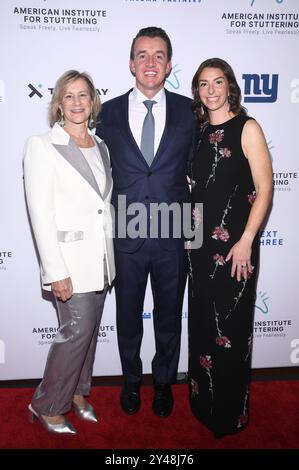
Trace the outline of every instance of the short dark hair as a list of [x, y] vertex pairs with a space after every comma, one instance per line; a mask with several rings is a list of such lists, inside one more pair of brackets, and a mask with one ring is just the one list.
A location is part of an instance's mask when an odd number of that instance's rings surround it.
[[234, 72], [232, 68], [225, 60], [218, 58], [210, 58], [201, 63], [196, 72], [193, 78], [192, 83], [193, 104], [192, 105], [193, 111], [200, 123], [208, 121], [208, 113], [206, 109], [200, 101], [199, 94], [199, 78], [204, 68], [218, 68], [222, 70], [228, 82], [230, 102], [230, 110], [236, 114], [247, 114], [246, 108], [241, 105], [241, 91], [236, 79]]
[[160, 38], [165, 41], [167, 48], [167, 60], [170, 61], [172, 57], [172, 47], [170, 39], [166, 32], [162, 28], [153, 26], [149, 27], [148, 27], [140, 29], [135, 38], [133, 39], [130, 52], [130, 59], [134, 61], [134, 47], [137, 39], [141, 37]]

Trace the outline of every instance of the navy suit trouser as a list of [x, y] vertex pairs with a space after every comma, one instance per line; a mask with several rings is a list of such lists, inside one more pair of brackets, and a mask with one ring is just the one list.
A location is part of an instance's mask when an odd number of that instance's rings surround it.
[[152, 369], [153, 379], [160, 384], [170, 384], [175, 382], [177, 373], [180, 350], [182, 307], [187, 274], [187, 259], [183, 244], [174, 251], [168, 251], [162, 248], [158, 239], [146, 239], [140, 248], [133, 253], [128, 253], [119, 251], [116, 244], [115, 256], [116, 266], [116, 277], [115, 284], [117, 311], [117, 322], [118, 340], [121, 362], [126, 383], [140, 383], [142, 376], [142, 364], [140, 356], [140, 352], [143, 333], [143, 308], [146, 288], [149, 275], [153, 296], [153, 321], [156, 351], [152, 363]]

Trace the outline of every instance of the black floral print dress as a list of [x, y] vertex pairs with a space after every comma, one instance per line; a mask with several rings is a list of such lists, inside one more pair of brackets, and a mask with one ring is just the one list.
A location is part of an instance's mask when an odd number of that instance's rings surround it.
[[[250, 117], [239, 115], [220, 125], [208, 125], [203, 133], [196, 158], [193, 163], [192, 177], [194, 181], [192, 192], [192, 203], [203, 202], [203, 247], [188, 251], [190, 265], [189, 276], [189, 379], [191, 408], [195, 416], [216, 434], [230, 434], [240, 431], [248, 422], [248, 406], [256, 274], [258, 261], [258, 237], [253, 241], [251, 262], [254, 268], [252, 273], [247, 280], [238, 281], [230, 275], [232, 261], [224, 261], [230, 249], [239, 240], [245, 228], [252, 205], [255, 199], [255, 190], [248, 161], [242, 152], [241, 139], [243, 126]], [[193, 210], [194, 227], [201, 223], [195, 210]]]

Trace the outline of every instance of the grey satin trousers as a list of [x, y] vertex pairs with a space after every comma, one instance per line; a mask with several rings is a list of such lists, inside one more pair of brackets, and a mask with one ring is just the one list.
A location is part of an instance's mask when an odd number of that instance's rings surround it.
[[109, 284], [105, 281], [105, 288], [99, 292], [75, 294], [66, 302], [56, 300], [60, 328], [50, 348], [42, 381], [36, 389], [31, 402], [33, 409], [39, 413], [48, 416], [53, 416], [67, 413], [71, 408], [74, 394], [83, 395], [88, 395], [91, 387], [92, 372], [95, 356], [99, 328], [104, 306], [104, 303]]

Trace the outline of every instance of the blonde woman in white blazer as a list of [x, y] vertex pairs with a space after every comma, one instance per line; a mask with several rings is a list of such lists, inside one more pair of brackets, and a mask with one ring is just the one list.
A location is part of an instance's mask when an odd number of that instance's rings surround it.
[[84, 397], [90, 393], [92, 373], [99, 327], [108, 288], [115, 276], [113, 245], [112, 215], [110, 209], [112, 182], [109, 156], [105, 143], [91, 133], [101, 105], [90, 75], [71, 70], [61, 76], [55, 85], [49, 110], [50, 132], [44, 135], [30, 137], [25, 145], [24, 168], [25, 189], [28, 208], [40, 259], [42, 285], [43, 289], [52, 291], [56, 301], [60, 327], [49, 352], [43, 379], [34, 394], [29, 409], [31, 419], [37, 418], [49, 432], [76, 434], [75, 428], [64, 416], [71, 408], [83, 419], [96, 422], [97, 416], [92, 406]]

